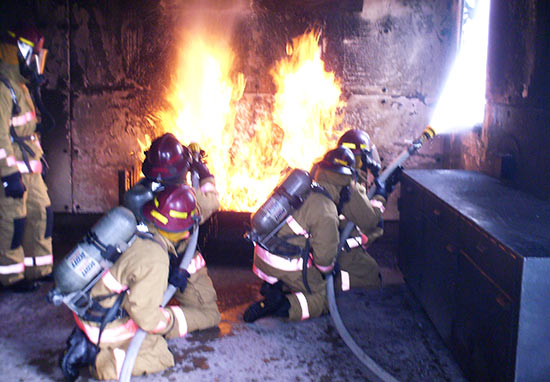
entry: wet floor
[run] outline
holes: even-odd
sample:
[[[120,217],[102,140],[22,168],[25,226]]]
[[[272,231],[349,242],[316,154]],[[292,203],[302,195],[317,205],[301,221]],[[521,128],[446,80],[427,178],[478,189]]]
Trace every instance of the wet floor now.
[[[342,341],[329,316],[322,317],[298,323],[289,323],[278,319],[266,318],[249,325],[242,321],[242,315],[248,304],[259,298],[260,282],[245,263],[250,261],[235,261],[236,265],[229,265],[231,257],[225,256],[222,261],[208,253],[208,246],[205,250],[210,274],[217,291],[222,320],[218,327],[194,333],[182,339],[170,340],[169,345],[176,360],[176,367],[157,374],[132,378],[132,381],[227,381],[244,382],[265,381],[330,382],[368,381],[368,372]],[[379,245],[374,244],[370,251],[382,267],[384,284],[381,289],[372,291],[354,290],[337,296],[341,316],[355,340],[370,357],[400,381],[465,381],[460,370],[420,306],[403,281],[395,260],[395,247],[387,240]],[[16,294],[0,289],[0,381],[64,381],[57,362],[73,326],[72,316],[67,307],[50,305],[44,298],[54,283],[43,283],[39,290],[30,294]],[[92,381],[84,369],[79,381]],[[228,247],[222,246],[226,255],[231,252]]]

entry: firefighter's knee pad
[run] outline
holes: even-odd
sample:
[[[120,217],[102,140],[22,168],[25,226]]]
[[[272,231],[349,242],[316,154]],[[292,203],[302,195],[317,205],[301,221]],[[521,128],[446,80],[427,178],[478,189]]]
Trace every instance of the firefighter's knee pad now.
[[[24,217],[22,218],[14,219],[13,222],[14,225],[13,232],[12,240],[10,249],[15,249],[21,246],[25,227],[26,218]]]
[[[46,225],[45,234],[44,238],[48,238],[52,236],[53,230],[53,212],[51,206],[47,206],[49,207],[46,207]]]

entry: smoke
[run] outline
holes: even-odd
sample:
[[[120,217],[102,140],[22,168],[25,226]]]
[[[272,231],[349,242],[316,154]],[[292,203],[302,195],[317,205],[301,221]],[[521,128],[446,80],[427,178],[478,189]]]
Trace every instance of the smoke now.
[[[438,134],[456,133],[468,130],[483,122],[486,99],[486,73],[490,0],[479,0],[472,19],[468,19],[463,28],[461,46],[442,93],[437,104],[430,124]]]

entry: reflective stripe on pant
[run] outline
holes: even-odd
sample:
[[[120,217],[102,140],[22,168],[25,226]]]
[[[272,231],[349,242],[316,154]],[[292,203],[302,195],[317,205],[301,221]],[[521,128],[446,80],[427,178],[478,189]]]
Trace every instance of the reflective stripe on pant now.
[[[51,224],[51,210],[47,209],[50,205],[47,189],[40,174],[22,174],[22,178],[27,190],[21,199],[6,197],[4,192],[0,189],[0,266],[5,268],[0,268],[0,282],[4,285],[9,285],[24,278],[31,279],[39,278],[51,272],[53,261],[51,239],[51,230],[48,226],[48,220]],[[49,230],[50,236],[46,237]]]
[[[220,322],[221,316],[216,302],[217,296],[211,280],[207,272],[207,268],[205,266],[189,277],[187,286],[183,293],[177,290],[174,296],[180,309],[175,309],[178,307],[170,306],[176,318],[176,322],[170,331],[166,334],[166,338],[174,338],[181,337],[188,333],[216,326]]]
[[[169,350],[165,339],[160,335],[148,334],[141,346],[131,375],[135,376],[159,372],[168,368],[174,366],[174,359],[172,354]],[[95,378],[103,380],[119,380],[121,370],[130,340],[121,343],[113,344],[102,344],[95,363]]]
[[[33,257],[36,259],[48,257],[53,260],[52,251],[52,244],[51,233],[52,229],[49,225],[53,224],[53,219],[51,215],[50,200],[47,192],[47,188],[42,178],[41,174],[23,174],[23,180],[27,186],[26,213],[27,218],[25,225],[25,230],[22,243],[25,257]],[[52,272],[53,262],[40,261],[36,261],[34,266],[25,268],[25,278],[30,279],[39,278]]]
[[[375,259],[360,248],[355,248],[348,252],[342,252],[338,260],[341,272],[335,276],[335,288],[346,291],[351,288],[376,288],[381,286],[379,267]]]
[[[328,313],[328,303],[326,297],[326,282],[323,277],[321,272],[315,267],[308,268],[307,275],[308,283],[312,293],[308,293],[303,282],[301,270],[291,271],[284,271],[274,267],[266,262],[255,252],[254,259],[254,267],[256,274],[260,273],[279,280],[283,282],[285,286],[291,293],[286,295],[290,303],[289,316],[289,321],[300,321],[309,318],[317,317],[322,315]]]

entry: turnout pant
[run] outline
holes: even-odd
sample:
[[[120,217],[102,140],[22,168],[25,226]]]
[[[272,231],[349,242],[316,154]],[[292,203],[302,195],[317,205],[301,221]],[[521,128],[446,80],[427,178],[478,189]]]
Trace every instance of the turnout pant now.
[[[22,178],[27,190],[21,199],[6,197],[4,192],[0,189],[0,283],[5,286],[10,285],[25,278],[31,280],[40,278],[52,272],[53,261],[51,236],[53,227],[53,217],[46,185],[40,173],[23,173]]]

